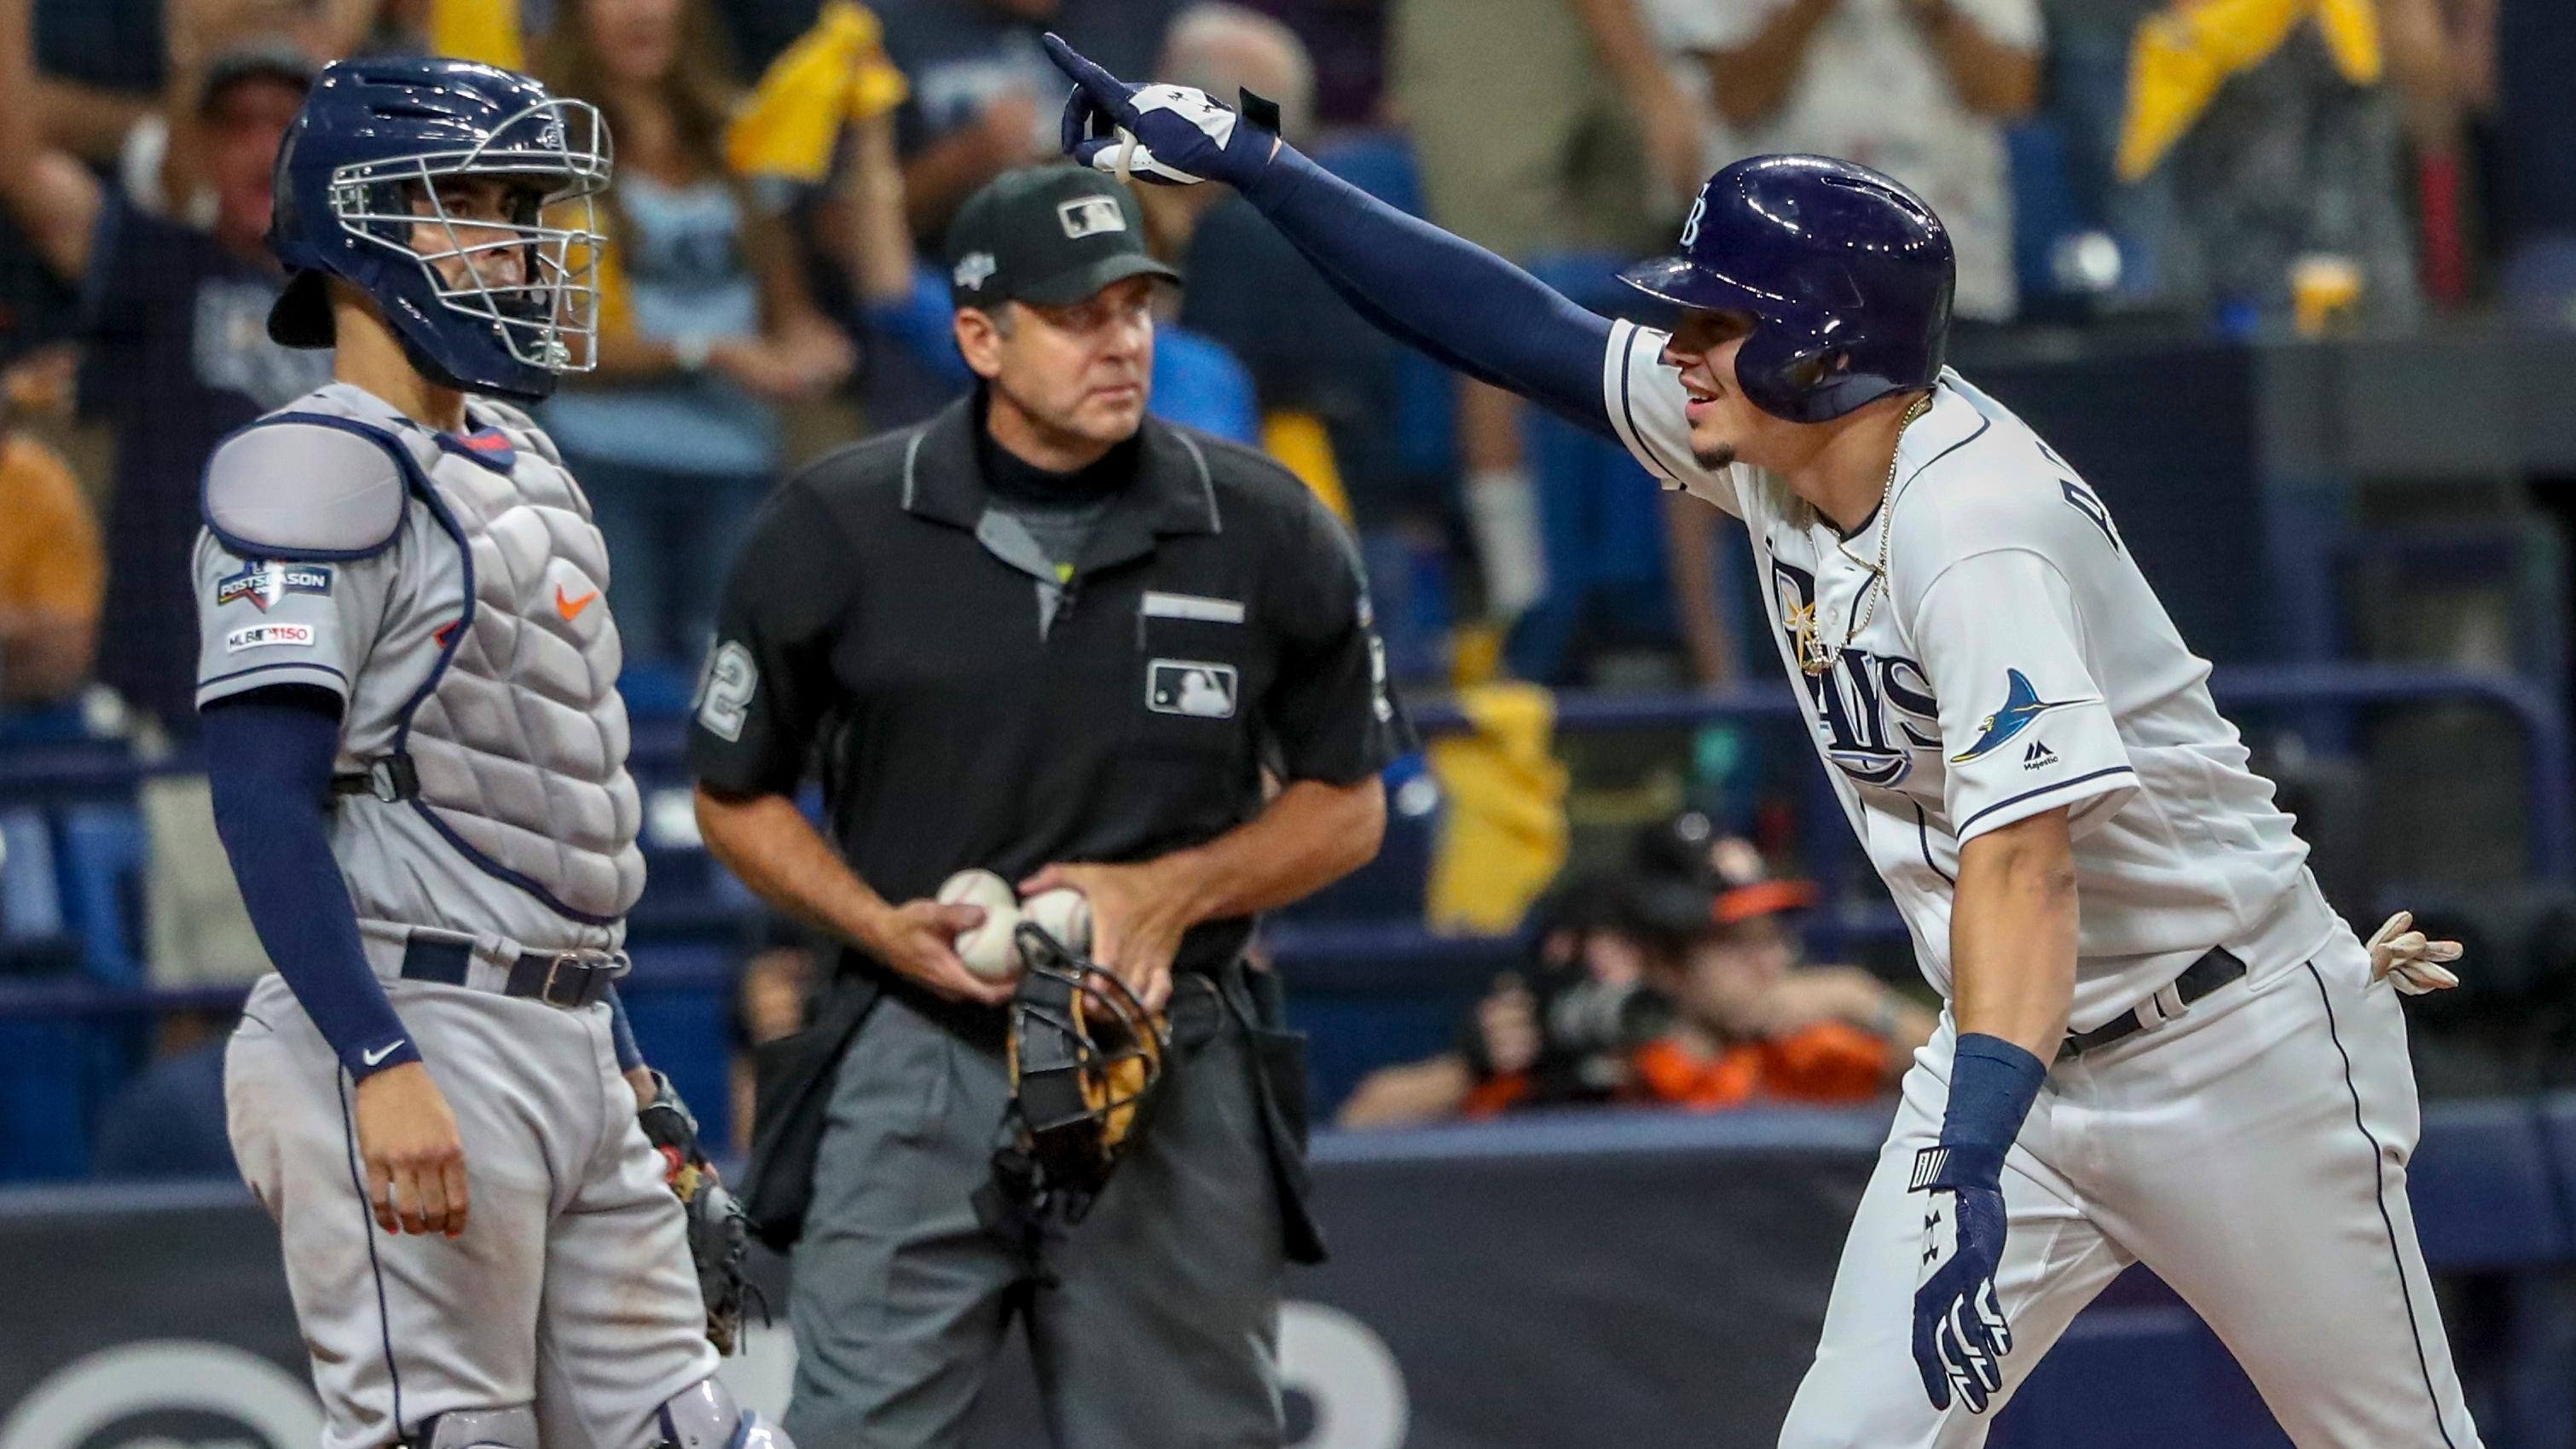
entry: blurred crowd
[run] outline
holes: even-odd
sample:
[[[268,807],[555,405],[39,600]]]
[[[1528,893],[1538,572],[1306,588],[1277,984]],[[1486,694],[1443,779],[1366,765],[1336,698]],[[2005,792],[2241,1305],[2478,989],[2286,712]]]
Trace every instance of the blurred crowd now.
[[[1756,1104],[1850,1105],[1889,1094],[1937,1025],[1932,1007],[1856,965],[1804,962],[1800,917],[1819,902],[1813,883],[1775,874],[1752,841],[1719,834],[1706,814],[1689,812],[1639,833],[1633,860],[1620,868],[1569,873],[1530,913],[1526,967],[1501,974],[1460,1024],[1455,1048],[1420,1061],[1384,1067],[1361,1081],[1339,1110],[1340,1125],[1355,1128],[1399,1126],[1541,1108],[1621,1103],[1711,1112]]]
[[[1869,162],[1919,189],[1951,226],[1960,256],[1958,353],[2069,330],[2238,340],[2456,325],[2576,327],[2576,116],[2554,89],[2576,66],[2576,0],[876,0],[0,0],[0,750],[116,737],[145,758],[184,758],[193,729],[194,613],[187,582],[201,465],[218,438],[325,380],[328,356],[273,346],[263,320],[283,279],[263,243],[279,138],[324,62],[363,53],[455,53],[527,69],[604,110],[616,140],[599,364],[542,409],[609,535],[630,706],[647,721],[683,708],[737,531],[781,472],[836,444],[926,416],[967,386],[935,257],[953,209],[988,178],[1054,157],[1063,85],[1037,44],[1053,28],[1114,71],[1275,100],[1288,138],[1358,185],[1508,255],[1596,309],[1622,309],[1615,268],[1673,238],[1704,175],[1740,154],[1805,149]],[[1212,187],[1144,190],[1152,245],[1188,279],[1164,301],[1152,393],[1159,414],[1270,450],[1355,525],[1399,684],[1726,684],[1764,667],[1744,545],[1710,511],[1666,497],[1615,447],[1441,370],[1370,328],[1239,198]],[[1346,1109],[1351,1122],[1409,1120],[1579,1100],[1839,1100],[1879,1093],[1930,1027],[1922,1008],[1853,967],[1796,964],[1801,885],[1706,834],[1646,847],[1635,870],[1563,880],[1542,901],[1529,963],[1493,988],[1448,1053],[1371,1077]],[[237,984],[265,968],[215,844],[202,782],[167,773],[145,783],[150,985]],[[733,1013],[745,1041],[791,1016],[801,957],[767,953]],[[162,1121],[204,1086],[173,1078],[133,1116]]]
[[[1277,99],[1290,138],[1354,179],[1602,304],[1611,267],[1669,239],[1705,173],[1750,151],[1819,150],[1879,165],[1922,191],[1958,237],[1963,350],[2010,327],[2090,325],[2249,335],[2419,326],[2430,313],[2473,310],[2562,325],[2576,291],[2576,176],[2547,85],[2576,47],[2576,7],[2559,0],[892,0],[161,0],[0,0],[0,489],[0,687],[14,732],[122,726],[181,741],[191,732],[184,568],[198,467],[214,438],[315,383],[326,359],[269,345],[259,322],[279,278],[261,243],[276,139],[322,60],[366,52],[445,50],[527,67],[608,113],[620,152],[602,365],[545,410],[608,528],[639,705],[684,692],[735,530],[779,470],[842,439],[923,416],[966,384],[931,267],[948,213],[985,178],[1053,156],[1060,84],[1035,43],[1053,27],[1118,71]],[[1353,519],[1367,540],[1399,674],[1441,684],[1506,671],[1545,682],[1727,682],[1752,644],[1729,549],[1701,514],[1665,508],[1624,461],[1378,338],[1237,200],[1213,190],[1148,190],[1154,242],[1190,279],[1169,304],[1154,392],[1163,413],[1273,449]],[[27,707],[76,700],[93,679],[121,704],[28,722]]]

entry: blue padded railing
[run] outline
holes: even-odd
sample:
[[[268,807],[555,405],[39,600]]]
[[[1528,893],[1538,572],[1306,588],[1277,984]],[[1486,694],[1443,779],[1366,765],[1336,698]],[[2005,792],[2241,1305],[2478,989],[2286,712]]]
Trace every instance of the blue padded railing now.
[[[2512,720],[2522,737],[2528,785],[2528,856],[2534,877],[2568,882],[2576,843],[2576,806],[2571,805],[2569,730],[2559,707],[2531,684],[2511,676],[2432,667],[2368,664],[2296,664],[2222,667],[2211,682],[2220,704],[2238,710],[2317,706],[2354,708],[2458,701],[2496,710]],[[1274,957],[1355,988],[1364,973],[1333,968],[1366,961],[1373,969],[1470,970],[1493,957],[1497,940],[1441,937],[1409,923],[1278,923],[1267,938]],[[1705,692],[1564,694],[1557,699],[1557,729],[1563,733],[1795,720],[1801,712],[1789,690],[1768,684]],[[64,805],[101,799],[127,799],[143,774],[187,769],[186,759],[142,766],[117,746],[84,746],[0,760],[0,804]],[[0,1018],[106,1015],[227,1006],[239,1000],[238,989],[158,990],[78,980],[0,983]],[[685,779],[680,721],[638,721],[633,764],[640,776]],[[1455,703],[1436,701],[1415,707],[1412,717],[1426,735],[1459,732],[1467,722]],[[1862,908],[1841,924],[1852,935],[1883,935],[1898,929],[1884,905]],[[713,981],[638,979],[635,990],[706,989]],[[1813,831],[1812,845],[1848,852],[1842,830]]]

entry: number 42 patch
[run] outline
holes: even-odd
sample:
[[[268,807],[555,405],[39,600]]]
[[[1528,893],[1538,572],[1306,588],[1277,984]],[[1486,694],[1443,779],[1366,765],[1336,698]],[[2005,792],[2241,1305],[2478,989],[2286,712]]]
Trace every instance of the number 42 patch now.
[[[759,670],[749,650],[738,642],[724,641],[712,652],[700,680],[695,710],[698,723],[712,734],[729,743],[738,742],[747,721],[748,707],[757,688]]]

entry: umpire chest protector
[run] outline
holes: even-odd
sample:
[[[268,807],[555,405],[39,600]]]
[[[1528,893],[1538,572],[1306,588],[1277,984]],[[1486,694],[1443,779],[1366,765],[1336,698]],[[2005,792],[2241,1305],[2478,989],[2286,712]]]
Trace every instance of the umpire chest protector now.
[[[383,657],[383,668],[407,687],[385,749],[342,761],[342,791],[356,808],[415,810],[480,872],[531,893],[560,916],[603,927],[623,917],[642,890],[639,794],[625,767],[630,727],[616,683],[623,651],[605,600],[608,553],[580,490],[523,413],[479,398],[468,407],[473,429],[462,437],[433,433],[401,418],[361,389],[334,385],[227,439],[208,464],[207,521],[217,538],[244,555],[326,561],[374,557],[404,538],[424,577],[406,583],[418,599],[451,601],[452,614],[422,640],[417,657]],[[313,479],[351,480],[327,494]],[[272,547],[278,538],[303,540],[302,548]]]

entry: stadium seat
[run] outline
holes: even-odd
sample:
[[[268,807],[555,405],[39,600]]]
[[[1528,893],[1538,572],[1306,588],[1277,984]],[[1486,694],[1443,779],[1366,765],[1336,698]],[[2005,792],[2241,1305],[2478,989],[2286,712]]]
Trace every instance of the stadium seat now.
[[[2512,1268],[2559,1262],[2567,1252],[2572,1236],[2538,1112],[2525,1100],[2502,1099],[2440,1103],[2428,1111],[2421,1143],[2409,1167],[2409,1196],[2427,1261],[2441,1271]]]
[[[83,967],[92,978],[106,985],[139,986],[145,983],[142,957],[142,875],[149,848],[140,815],[128,804],[91,804],[69,807],[59,817],[59,866],[65,929],[83,942]]]
[[[731,1059],[733,1035],[729,1006],[740,951],[729,941],[709,944],[632,944],[635,971],[620,990],[646,1061],[669,1077],[700,1119],[702,1139],[711,1154],[734,1152],[731,1128]]]

